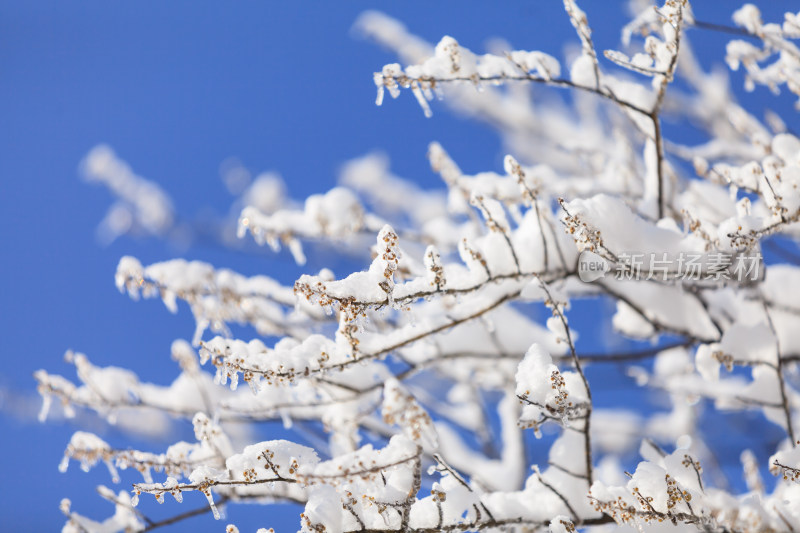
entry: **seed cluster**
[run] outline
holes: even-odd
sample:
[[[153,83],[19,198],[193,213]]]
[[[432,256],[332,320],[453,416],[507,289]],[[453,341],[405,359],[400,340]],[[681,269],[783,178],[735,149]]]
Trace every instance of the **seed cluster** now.
[[[774,475],[781,475],[784,481],[800,482],[800,469],[788,466],[776,461],[770,466],[770,472]],[[798,445],[800,445],[800,441],[798,441]]]
[[[574,402],[568,401],[569,392],[565,388],[566,383],[560,372],[557,369],[552,372],[550,377],[551,389],[556,390],[557,394],[554,400],[555,402],[555,409],[553,409],[548,406],[548,410],[561,414],[565,413],[566,409],[572,406]]]
[[[637,515],[637,511],[635,507],[624,499],[621,495],[615,499],[607,502],[594,499],[592,500],[593,506],[595,510],[609,516],[619,525],[627,524],[633,522]],[[649,503],[644,498],[645,510]],[[642,498],[641,493],[638,497]],[[638,489],[634,489],[636,490],[638,494]]]
[[[676,480],[668,474],[666,474],[665,478],[667,486],[667,505],[668,511],[672,511],[676,506],[682,502],[685,502],[688,506],[692,498],[689,492],[681,489],[678,485]]]
[[[656,522],[662,522],[667,519],[677,526],[678,520],[676,514],[680,514],[677,508],[679,504],[685,503],[690,514],[695,514],[690,502],[693,496],[687,491],[682,489],[674,478],[669,473],[665,474],[667,498],[667,509],[666,513],[658,511],[653,505],[654,497],[642,493],[639,487],[633,487],[630,491],[639,508],[627,501],[621,495],[610,501],[591,500],[596,511],[604,513],[614,519],[618,525],[634,523],[637,518],[647,523]]]
[[[578,531],[577,530],[573,522],[569,521],[570,520],[559,519],[559,523],[564,526],[565,529],[567,533],[575,533]]]
[[[474,195],[471,199],[471,204],[479,208],[484,218],[486,225],[490,232],[493,232],[507,234],[508,230],[505,226],[497,221],[493,216],[490,210],[485,205],[483,196],[479,195]]]
[[[488,267],[488,263],[480,251],[476,250],[469,245],[467,239],[462,239],[461,243],[464,251],[472,260],[480,264],[487,274],[488,277],[491,277]]]
[[[508,155],[506,158],[506,172],[512,175],[516,180],[520,188],[520,192],[525,202],[530,205],[534,203],[538,194],[538,188],[528,184],[525,173],[521,166],[512,156]]]
[[[586,222],[578,215],[571,215],[566,209],[563,199],[558,199],[561,206],[565,213],[564,222],[566,227],[566,231],[572,236],[579,250],[588,250],[594,252],[604,251],[605,249],[603,238],[600,230],[595,228]]]
[[[734,367],[734,359],[732,355],[725,353],[720,350],[712,352],[712,357],[724,365],[727,371],[732,371]]]
[[[297,368],[280,363],[274,368],[263,368],[257,363],[248,361],[240,355],[235,355],[230,345],[226,343],[223,347],[201,343],[199,352],[201,363],[210,360],[217,370],[217,380],[224,384],[229,377],[231,381],[231,388],[235,389],[240,373],[243,380],[250,385],[255,393],[259,390],[262,378],[267,386],[285,386],[294,383],[297,378],[310,376],[312,370],[311,366],[321,367],[331,358],[325,351],[321,351],[315,365],[307,365]]]
[[[413,396],[405,391],[400,387],[387,387],[385,393],[390,396],[385,398],[382,411],[382,416],[385,423],[391,425],[397,424],[402,427],[406,436],[415,442],[420,442],[423,438],[423,432],[432,430],[433,424],[429,414],[420,405]]]
[[[434,247],[429,247],[426,252],[425,257],[425,263],[428,270],[432,275],[432,279],[430,283],[431,286],[435,286],[437,291],[442,290],[446,284],[446,279],[443,266],[442,267],[440,256]]]

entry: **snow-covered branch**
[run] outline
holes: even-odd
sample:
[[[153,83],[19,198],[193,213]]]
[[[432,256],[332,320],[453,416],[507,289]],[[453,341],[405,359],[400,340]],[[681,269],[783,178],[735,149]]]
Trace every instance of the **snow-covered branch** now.
[[[368,12],[356,24],[362,33],[397,52],[405,66],[391,62],[374,75],[379,101],[409,88],[428,117],[433,97],[496,128],[506,145],[501,167],[470,175],[438,141],[429,144],[427,158],[443,187],[432,191],[393,174],[387,157],[374,152],[345,164],[337,186],[300,204],[287,202],[277,178],[260,178],[234,207],[238,232],[274,250],[286,245],[302,269],[307,243],[334,244],[325,251],[348,258],[354,272],[301,272],[291,287],[264,275],[250,277],[202,262],[177,259],[145,266],[131,256],[119,260],[116,286],[134,298],[160,298],[172,313],[185,301],[196,322],[192,343],[176,340],[171,349],[177,375],[168,385],[144,382],[130,369],[92,364],[84,354],[67,352],[77,380],[40,370],[35,375],[43,399],[42,420],[51,408],[72,416],[87,409],[126,430],[164,434],[171,424],[191,424],[196,438],[158,451],[135,450],[85,431],[76,432],[66,449],[61,469],[77,460],[85,471],[102,462],[115,483],[137,469],[133,495],[102,490],[117,514],[99,523],[62,506],[69,532],[149,531],[200,513],[194,508],[163,521],[151,520],[137,504],[145,495],[182,501],[185,493],[200,492],[217,519],[223,504],[288,501],[305,505],[299,524],[304,532],[573,531],[626,525],[648,532],[677,526],[709,531],[790,531],[799,529],[800,325],[800,269],[791,250],[800,240],[800,140],[775,113],[762,120],[736,102],[726,78],[701,68],[686,29],[701,28],[687,0],[667,0],[656,8],[632,1],[641,9],[622,31],[622,50],[596,51],[590,18],[574,0],[564,0],[565,15],[575,30],[580,50],[566,61],[542,52],[498,47],[479,55],[446,35],[434,47],[383,14]],[[734,14],[735,22],[764,48],[734,40],[725,58],[734,69],[744,65],[750,82],[797,91],[797,16],[788,12],[782,26],[762,23],[758,8],[748,4]],[[83,168],[119,196],[130,224],[114,226],[118,235],[135,226],[162,238],[177,218],[166,195],[101,146],[90,153]],[[292,441],[258,438],[242,429],[275,419],[293,431]],[[720,440],[741,462],[741,483],[732,483]],[[696,135],[672,139],[664,121],[675,118]],[[564,101],[538,98],[550,86],[570,92]],[[776,245],[795,263],[778,264],[765,250]],[[745,422],[726,426],[724,411],[736,412]]]

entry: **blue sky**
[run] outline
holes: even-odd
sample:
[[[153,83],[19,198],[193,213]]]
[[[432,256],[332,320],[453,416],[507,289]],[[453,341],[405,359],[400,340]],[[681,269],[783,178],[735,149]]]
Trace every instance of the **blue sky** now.
[[[104,471],[58,473],[56,467],[75,425],[59,422],[39,426],[35,419],[33,370],[42,368],[72,376],[62,357],[67,347],[85,352],[97,363],[131,367],[145,379],[166,383],[174,377],[168,349],[175,337],[190,338],[194,327],[188,310],[171,316],[158,301],[133,303],[114,288],[113,275],[120,256],[130,254],[148,263],[184,255],[251,274],[264,273],[288,282],[301,273],[286,254],[245,256],[200,243],[180,251],[158,240],[122,238],[105,248],[96,242],[95,231],[109,204],[108,192],[78,179],[78,163],[93,145],[106,142],[141,175],[159,183],[173,198],[180,215],[194,221],[226,213],[232,200],[218,176],[221,161],[236,156],[252,171],[276,170],[285,177],[291,195],[300,198],[332,187],[338,167],[348,159],[379,148],[390,155],[394,172],[428,186],[439,186],[424,157],[429,141],[439,140],[466,172],[502,168],[502,146],[496,134],[435,104],[433,119],[426,119],[409,94],[376,108],[372,72],[396,58],[350,31],[358,14],[371,6],[365,2],[238,2],[234,4],[189,1],[159,2],[60,1],[22,2],[3,0],[0,4],[0,211],[1,328],[6,362],[0,369],[0,443],[3,478],[0,490],[0,516],[8,530],[41,531],[59,529],[63,521],[57,502],[70,496],[77,511],[99,518],[112,512],[92,491],[98,483],[111,484]],[[482,50],[487,39],[500,35],[519,49],[540,49],[561,57],[565,43],[574,41],[572,29],[558,2],[390,2],[379,7],[407,24],[412,31],[433,42],[448,33],[473,50]],[[584,2],[600,48],[614,46],[626,17],[621,2]],[[246,532],[259,525],[296,528],[297,517],[235,506],[228,514]],[[720,35],[692,34],[705,65],[720,60],[726,39]],[[699,19],[726,23],[738,3],[704,1],[694,7]],[[757,113],[773,100],[764,89],[751,94],[738,93]],[[768,20],[795,6],[791,1],[776,0],[765,11]],[[114,444],[129,445],[127,438],[96,423],[92,426]],[[785,96],[777,100],[779,111],[797,128],[797,116]],[[202,499],[190,499],[182,508],[172,504],[158,510],[164,516],[202,504]],[[206,516],[172,528],[172,532],[213,525]],[[158,451],[164,443],[138,443]],[[741,87],[741,75],[733,75],[735,88]]]

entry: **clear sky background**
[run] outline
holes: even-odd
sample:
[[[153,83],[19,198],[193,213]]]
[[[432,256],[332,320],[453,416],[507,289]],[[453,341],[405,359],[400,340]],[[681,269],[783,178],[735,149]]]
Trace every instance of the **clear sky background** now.
[[[187,308],[171,316],[159,301],[133,302],[117,292],[112,279],[119,257],[133,254],[145,264],[182,256],[251,274],[264,273],[289,283],[302,272],[286,253],[251,256],[225,251],[208,242],[197,242],[184,251],[154,239],[121,238],[109,246],[99,245],[94,234],[111,201],[108,192],[78,179],[79,160],[97,143],[107,143],[140,174],[160,184],[172,197],[183,219],[198,222],[227,214],[232,200],[219,177],[220,163],[236,156],[254,173],[272,169],[284,175],[291,196],[298,198],[333,187],[341,163],[378,148],[390,155],[394,172],[428,186],[440,185],[424,158],[429,141],[439,140],[466,172],[502,169],[502,143],[493,132],[434,103],[434,118],[426,119],[409,93],[376,108],[372,73],[396,57],[351,33],[352,22],[369,6],[367,2],[310,2],[100,1],[67,2],[58,0],[36,2],[0,0],[0,330],[3,348],[0,375],[0,520],[8,531],[58,531],[64,520],[57,507],[61,497],[71,497],[76,511],[101,519],[113,512],[92,490],[98,484],[112,485],[103,468],[84,474],[74,463],[65,475],[56,469],[75,424],[59,420],[42,426],[34,420],[38,404],[32,372],[40,368],[74,377],[62,354],[69,348],[86,352],[95,363],[133,368],[144,379],[166,384],[177,374],[168,352],[174,338],[190,338],[194,325]],[[379,7],[407,24],[410,30],[435,43],[445,33],[475,51],[483,51],[486,40],[500,35],[518,49],[540,49],[562,58],[565,44],[577,42],[559,1],[530,0],[522,2],[384,2]],[[622,1],[583,1],[600,49],[615,46],[627,17]],[[229,519],[248,532],[262,526],[291,531],[298,526],[297,512],[278,513],[265,508],[229,507]],[[187,430],[164,441],[135,441],[89,416],[80,421],[118,447],[133,444],[155,451],[180,438],[191,438]],[[692,36],[705,66],[722,60],[726,36],[692,31]],[[727,24],[738,2],[696,1],[697,18]],[[775,102],[765,89],[743,94],[741,74],[732,74],[738,95],[757,113]],[[207,514],[166,531],[222,530]],[[153,514],[166,516],[204,504],[202,498],[187,497],[183,507],[169,501]],[[774,0],[763,10],[768,21],[797,6],[796,1]],[[797,129],[798,116],[785,94],[776,105],[787,123]],[[119,488],[139,478],[129,473]],[[323,265],[314,257],[306,271]]]

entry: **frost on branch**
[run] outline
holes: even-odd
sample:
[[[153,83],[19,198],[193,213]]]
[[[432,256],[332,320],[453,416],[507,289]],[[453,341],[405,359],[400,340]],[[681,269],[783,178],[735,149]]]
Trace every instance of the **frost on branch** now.
[[[229,323],[250,324],[262,335],[287,335],[301,337],[307,334],[309,321],[320,317],[321,312],[308,306],[297,306],[292,290],[265,276],[246,277],[226,269],[215,270],[211,265],[197,261],[190,262],[180,259],[154,264],[144,268],[136,258],[126,256],[120,260],[115,279],[118,289],[129,294],[133,299],[160,297],[168,309],[173,313],[177,312],[177,299],[183,300],[188,304],[195,318],[197,326],[192,344],[198,345],[205,331],[209,329],[215,333],[230,336]]]
[[[368,225],[370,220],[365,220],[365,214],[359,201],[348,189],[335,188],[323,195],[312,195],[306,201],[303,210],[282,209],[269,214],[262,213],[254,207],[246,207],[239,216],[238,236],[242,237],[248,231],[259,244],[267,243],[272,249],[277,251],[282,243],[288,246],[296,262],[301,265],[305,263],[305,256],[299,239],[326,238],[337,240],[345,239]]]
[[[126,163],[118,158],[110,147],[103,145],[98,145],[89,152],[81,165],[83,175],[87,181],[103,184],[118,198],[117,202],[111,207],[99,229],[102,240],[109,242],[124,234],[140,232],[151,235],[162,236],[170,229],[174,221],[174,213],[172,203],[168,195],[157,184],[136,175]]]
[[[301,266],[306,242],[329,243],[324,252],[359,264],[348,272],[302,272],[291,288],[263,275],[248,277],[200,262],[179,259],[145,266],[130,256],[119,261],[117,287],[134,298],[160,298],[173,313],[185,302],[195,318],[194,345],[179,339],[172,344],[175,378],[148,383],[122,367],[94,365],[84,354],[67,352],[76,380],[42,370],[34,374],[43,398],[42,418],[93,411],[126,433],[162,437],[179,424],[194,428],[194,439],[149,452],[115,444],[122,436],[76,432],[66,448],[61,468],[76,460],[85,470],[102,463],[113,481],[135,481],[133,497],[100,491],[118,510],[107,522],[92,522],[62,505],[72,531],[138,530],[166,525],[146,517],[146,505],[130,510],[146,493],[163,502],[197,497],[215,517],[229,504],[295,502],[304,506],[299,528],[307,532],[602,531],[622,524],[643,531],[684,530],[753,532],[800,530],[797,363],[800,359],[797,246],[800,217],[800,141],[790,127],[791,117],[757,116],[737,102],[725,76],[704,70],[685,33],[716,28],[695,19],[688,1],[669,0],[656,7],[632,2],[641,11],[622,31],[622,49],[596,53],[589,18],[573,0],[563,2],[581,48],[565,62],[540,52],[514,51],[501,42],[480,56],[446,36],[434,47],[384,15],[368,12],[357,23],[362,32],[397,52],[400,59],[374,76],[379,91],[411,89],[426,112],[434,94],[444,94],[444,104],[492,127],[505,142],[503,163],[470,174],[438,141],[429,143],[427,158],[442,187],[432,190],[396,176],[384,155],[372,153],[345,164],[336,187],[301,204],[288,202],[277,178],[261,176],[240,198],[238,230],[271,247],[288,246]],[[791,86],[796,16],[789,13],[783,26],[763,24],[757,9],[745,5],[734,20],[765,47],[730,46],[727,54],[760,83]],[[125,165],[101,150],[92,156],[94,172],[130,184],[141,184]],[[256,436],[250,430],[280,420],[292,441]],[[589,282],[582,275],[587,258],[603,266]],[[685,137],[662,127],[667,120],[693,130]],[[741,271],[747,257],[758,259]]]
[[[758,85],[764,85],[775,93],[779,91],[780,86],[785,85],[789,91],[800,97],[800,50],[796,43],[800,36],[800,11],[796,13],[789,12],[785,14],[783,23],[764,23],[759,8],[752,4],[746,4],[733,14],[733,21],[750,35],[760,40],[760,47],[744,40],[739,39],[728,42],[726,60],[732,70],[738,70],[742,65],[746,71],[745,88],[750,92]]]
[[[203,444],[204,438],[197,445],[181,441],[169,447],[165,453],[157,454],[135,450],[117,450],[95,435],[84,432],[76,432],[71,439],[59,468],[63,472],[67,470],[70,459],[80,461],[82,471],[87,471],[101,461],[105,464],[114,483],[120,483],[118,470],[135,469],[140,473],[145,483],[153,483],[153,472],[174,477],[188,476],[196,465],[212,460],[217,456],[213,445]]]
[[[400,95],[400,88],[410,88],[426,116],[431,117],[432,113],[428,103],[439,88],[440,84],[448,82],[468,82],[478,85],[485,82],[494,83],[509,79],[522,79],[533,77],[544,80],[550,80],[560,75],[560,66],[557,60],[548,54],[536,51],[515,51],[508,53],[506,57],[489,54],[478,56],[466,48],[460,46],[454,38],[446,36],[436,45],[433,55],[420,64],[408,66],[404,69],[397,63],[389,64],[383,67],[382,71],[374,74],[374,82],[378,89],[377,104],[382,105],[385,89],[394,99]]]
[[[576,372],[562,372],[552,362],[552,358],[538,345],[534,344],[526,353],[518,368],[516,378],[516,394],[524,406],[520,422],[525,427],[532,427],[539,434],[539,426],[550,418],[569,426],[571,420],[580,420],[586,416],[588,399],[580,377]]]
[[[75,417],[75,407],[93,409],[110,423],[151,435],[157,435],[169,429],[169,418],[163,415],[193,416],[199,410],[208,409],[209,402],[217,402],[225,397],[213,384],[211,376],[198,370],[197,356],[186,341],[175,341],[172,346],[173,358],[177,360],[183,371],[170,385],[164,386],[143,382],[131,371],[117,367],[99,367],[92,364],[86,354],[67,352],[65,359],[75,367],[79,383],[74,383],[62,376],[39,370],[34,374],[40,394],[44,397],[40,420],[47,418],[53,399],[58,400],[58,405],[67,418]],[[140,416],[145,416],[149,423],[142,426]]]
[[[62,529],[62,533],[83,533],[87,531],[99,533],[115,533],[120,531],[131,532],[138,532],[146,530],[146,525],[142,519],[132,507],[130,495],[125,491],[121,491],[117,494],[102,485],[97,489],[103,498],[115,504],[115,514],[102,522],[98,522],[72,511],[70,499],[62,499],[60,509],[68,519]]]

